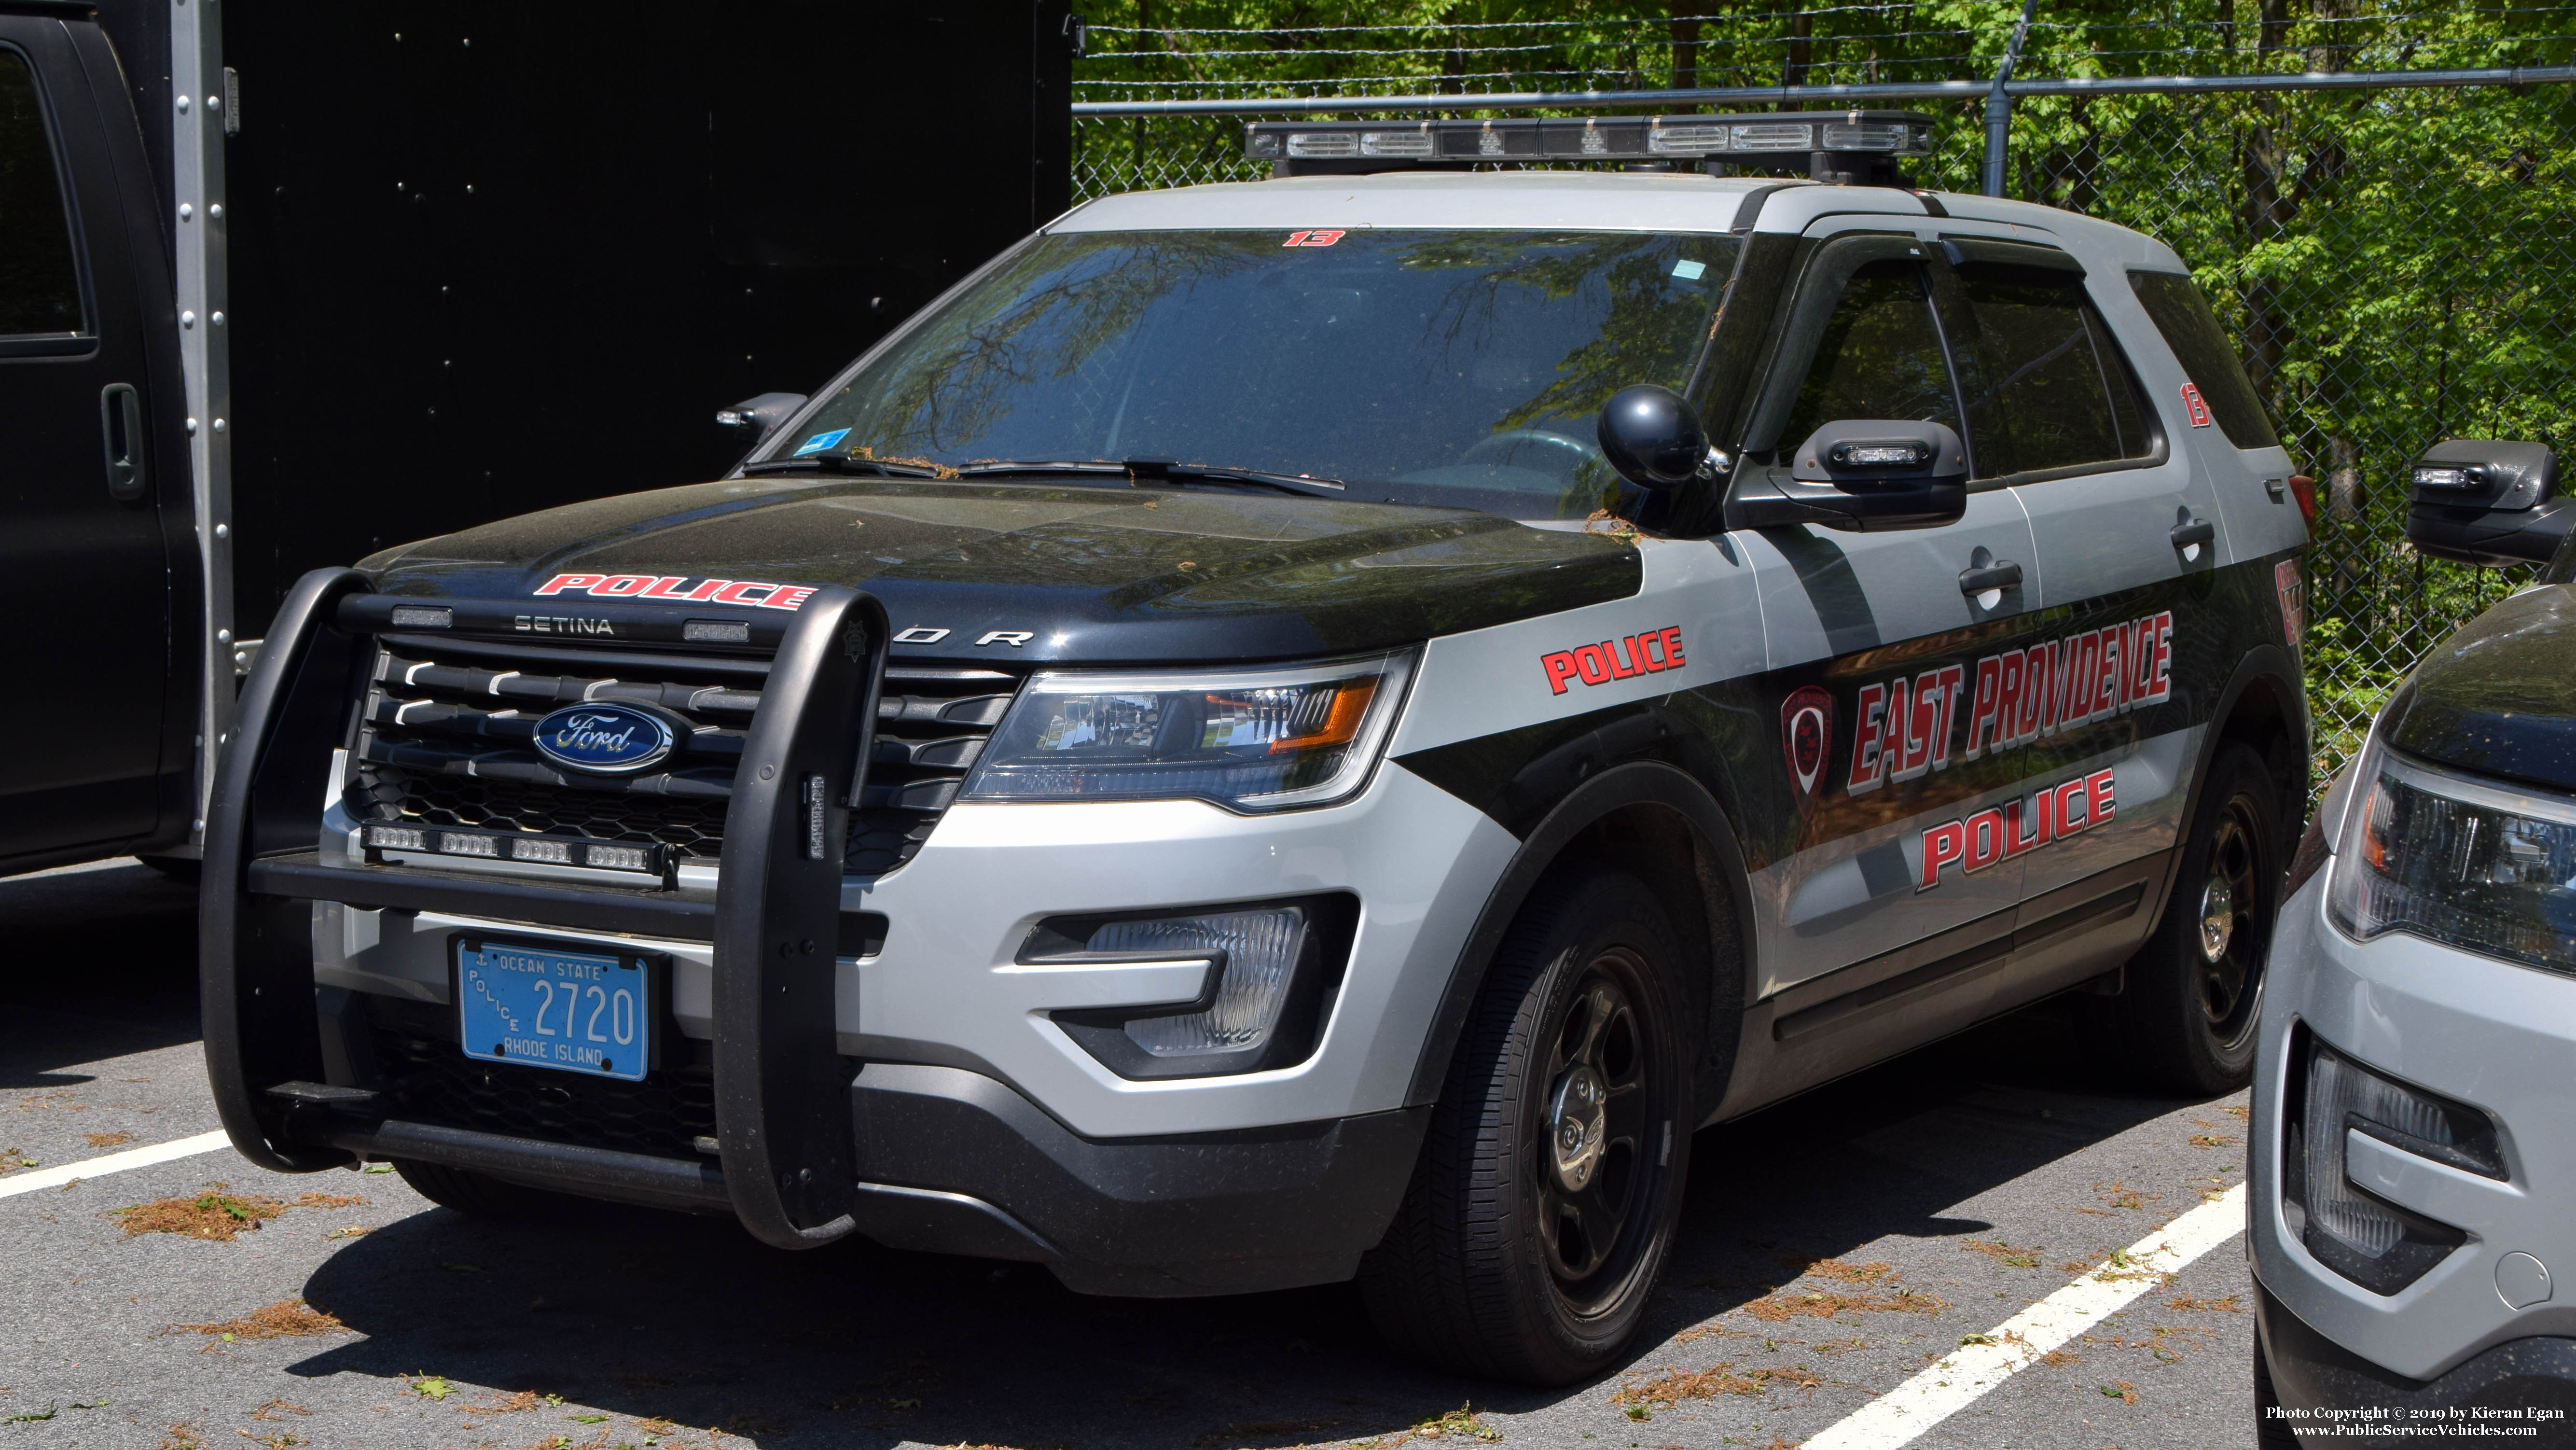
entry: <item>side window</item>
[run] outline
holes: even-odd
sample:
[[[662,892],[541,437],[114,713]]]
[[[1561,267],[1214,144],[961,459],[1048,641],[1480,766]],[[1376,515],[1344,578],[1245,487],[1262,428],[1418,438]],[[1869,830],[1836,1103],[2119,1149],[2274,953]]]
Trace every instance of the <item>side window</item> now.
[[[0,47],[0,336],[79,333],[84,320],[66,205],[35,79],[25,56]]]
[[[1977,474],[1988,477],[2136,458],[2152,452],[2153,441],[2133,378],[2109,331],[2074,276],[2016,269],[2018,276],[1980,267],[1962,269],[1961,287],[1973,325],[1967,404]]]
[[[2240,450],[2277,447],[2281,442],[2240,362],[2238,353],[2206,299],[2187,275],[2132,272],[2129,277],[2136,295],[2226,437]]]
[[[1826,423],[1857,419],[1934,421],[1958,427],[1957,398],[1920,264],[1894,259],[1865,264],[1851,277],[1827,325],[1778,443],[1792,449]]]

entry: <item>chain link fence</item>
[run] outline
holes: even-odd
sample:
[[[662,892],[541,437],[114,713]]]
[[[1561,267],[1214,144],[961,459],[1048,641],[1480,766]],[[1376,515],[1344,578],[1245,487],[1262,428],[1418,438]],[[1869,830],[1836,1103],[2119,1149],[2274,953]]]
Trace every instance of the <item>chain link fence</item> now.
[[[2318,514],[2309,577],[2306,667],[2317,724],[2319,783],[2356,750],[2371,717],[2411,664],[2452,629],[2526,580],[2528,570],[2480,571],[2418,557],[2402,537],[2409,463],[2443,436],[2559,439],[2576,360],[2576,86],[2443,83],[2342,90],[2354,70],[2564,62],[2576,9],[2414,16],[2376,14],[2227,30],[2225,21],[2033,26],[2017,78],[2132,73],[2118,94],[2016,94],[2006,154],[2005,194],[2112,220],[2172,244],[2237,331],[2249,373],[2270,405],[2296,468],[2317,480]],[[1761,17],[1397,25],[1303,30],[1093,28],[1109,52],[1077,65],[1076,196],[1265,176],[1241,154],[1246,108],[1223,114],[1125,113],[1132,106],[1334,97],[1342,115],[1603,114],[1606,97],[1478,107],[1483,92],[1748,86],[1845,85],[1952,83],[1944,95],[1821,101],[1927,110],[1941,119],[1936,153],[1912,169],[1918,185],[1968,193],[1980,189],[1985,90],[2009,41],[2010,13],[1982,28],[1922,29],[1907,7],[1863,6]],[[1619,111],[1760,110],[1747,96],[1707,97],[1640,97]],[[2208,92],[2197,79],[2154,80],[2157,62],[2187,76],[2277,75],[2278,90]],[[1386,109],[1350,109],[1382,95]]]

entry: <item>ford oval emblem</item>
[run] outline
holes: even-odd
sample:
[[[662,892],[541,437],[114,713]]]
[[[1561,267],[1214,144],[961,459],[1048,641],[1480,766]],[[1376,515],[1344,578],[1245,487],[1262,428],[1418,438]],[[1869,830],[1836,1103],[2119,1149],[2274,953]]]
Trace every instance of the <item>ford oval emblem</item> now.
[[[582,704],[554,711],[538,722],[534,742],[538,752],[557,764],[577,770],[602,773],[630,773],[650,767],[669,755],[677,743],[677,731],[657,713],[616,704]]]

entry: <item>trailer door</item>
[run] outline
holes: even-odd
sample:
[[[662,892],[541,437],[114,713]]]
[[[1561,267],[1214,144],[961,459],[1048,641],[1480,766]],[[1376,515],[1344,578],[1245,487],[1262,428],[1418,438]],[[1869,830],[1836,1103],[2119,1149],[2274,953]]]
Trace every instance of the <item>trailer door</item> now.
[[[0,860],[143,836],[153,830],[171,635],[169,580],[155,498],[162,487],[186,488],[183,465],[158,478],[146,445],[151,430],[145,340],[116,180],[100,123],[99,99],[132,117],[121,94],[94,99],[63,20],[0,14],[0,617],[6,617],[12,677],[23,687],[0,711]]]

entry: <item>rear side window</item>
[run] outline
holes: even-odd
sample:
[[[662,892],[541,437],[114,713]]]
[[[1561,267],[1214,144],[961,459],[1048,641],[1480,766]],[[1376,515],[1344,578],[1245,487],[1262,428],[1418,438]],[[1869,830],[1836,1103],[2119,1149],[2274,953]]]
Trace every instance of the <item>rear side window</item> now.
[[[1793,448],[1829,422],[1864,419],[1934,421],[1958,427],[1956,396],[1919,265],[1899,259],[1866,263],[1854,273],[1830,317],[1779,442]]]
[[[2129,368],[2075,275],[2031,269],[1965,269],[1959,281],[1973,325],[1961,366],[1977,474],[1988,477],[2116,462],[2151,454],[2154,441]]]
[[[2243,369],[2238,353],[2204,296],[2187,276],[2132,271],[2129,278],[2139,300],[2201,396],[2215,422],[2234,445],[2243,449],[2278,447],[2281,442]]]
[[[81,331],[82,309],[64,196],[33,75],[25,58],[15,51],[0,48],[0,335],[71,334]]]

